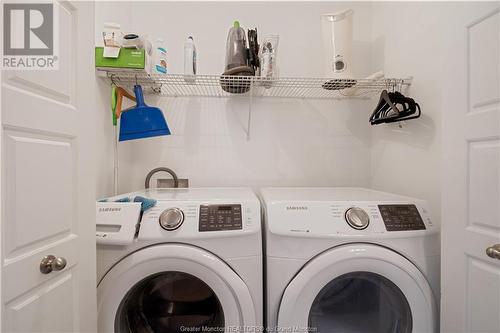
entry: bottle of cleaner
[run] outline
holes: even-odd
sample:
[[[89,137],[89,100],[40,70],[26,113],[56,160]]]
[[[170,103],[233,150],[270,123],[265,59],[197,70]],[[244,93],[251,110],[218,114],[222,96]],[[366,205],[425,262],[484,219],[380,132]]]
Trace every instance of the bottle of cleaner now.
[[[167,72],[167,53],[165,45],[164,40],[160,38],[158,38],[155,42],[153,48],[153,56],[152,69],[152,73],[157,74],[166,74]]]
[[[196,49],[193,37],[189,36],[184,44],[184,80],[188,83],[194,83],[196,79]]]

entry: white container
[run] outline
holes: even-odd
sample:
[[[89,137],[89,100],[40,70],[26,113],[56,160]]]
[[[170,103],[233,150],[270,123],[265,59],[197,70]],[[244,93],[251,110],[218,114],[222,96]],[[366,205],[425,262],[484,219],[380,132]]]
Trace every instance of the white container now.
[[[152,66],[152,73],[155,74],[166,74],[167,72],[167,53],[164,41],[164,40],[160,38],[158,39],[157,39],[153,45]]]
[[[348,78],[352,77],[352,52],[353,30],[353,18],[354,10],[348,9],[343,11],[335,13],[321,15],[321,25],[323,46],[324,70],[326,77],[339,78]]]
[[[193,38],[192,36],[189,36],[185,42],[184,47],[184,80],[189,83],[194,83],[196,79],[195,74],[196,76],[196,49]]]
[[[264,87],[268,89],[272,86],[272,80],[278,77],[278,70],[276,58],[277,58],[277,50],[279,42],[279,35],[266,35],[264,38],[259,50],[260,70],[260,75],[262,79],[263,77],[262,83]]]
[[[118,58],[119,56],[121,45],[120,41],[121,39],[121,31],[120,24],[111,22],[109,23],[104,23],[103,37],[104,45],[103,58]]]

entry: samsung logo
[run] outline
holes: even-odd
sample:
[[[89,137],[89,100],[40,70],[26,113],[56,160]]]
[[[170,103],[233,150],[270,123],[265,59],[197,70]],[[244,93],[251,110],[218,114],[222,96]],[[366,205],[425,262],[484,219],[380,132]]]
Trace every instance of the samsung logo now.
[[[308,207],[306,206],[287,206],[286,209],[287,210],[297,211],[308,210]]]
[[[121,211],[121,208],[117,207],[106,207],[104,208],[99,208],[99,212],[117,212]]]
[[[291,232],[297,232],[304,233],[308,233],[311,231],[308,229],[303,230],[299,229],[290,229]]]

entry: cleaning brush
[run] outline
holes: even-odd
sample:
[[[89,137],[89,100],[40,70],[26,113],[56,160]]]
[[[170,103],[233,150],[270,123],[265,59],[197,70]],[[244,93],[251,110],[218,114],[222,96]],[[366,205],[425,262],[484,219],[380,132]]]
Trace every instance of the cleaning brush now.
[[[133,202],[136,202],[141,203],[141,212],[143,212],[155,206],[157,202],[157,200],[143,197],[141,196],[136,196],[133,200]],[[124,203],[131,202],[131,199],[128,197],[122,197],[122,198],[112,201],[115,202],[120,203]],[[100,202],[109,202],[108,199],[101,199],[97,201]]]
[[[146,198],[141,196],[137,196],[134,198],[134,202],[140,202],[141,204],[141,212],[143,212],[155,206],[157,202],[155,199]]]
[[[113,202],[117,202],[121,203],[125,202],[129,202],[131,201],[129,197],[125,197],[118,199],[113,201]],[[108,199],[109,198],[106,198],[98,200],[98,202],[109,202]]]

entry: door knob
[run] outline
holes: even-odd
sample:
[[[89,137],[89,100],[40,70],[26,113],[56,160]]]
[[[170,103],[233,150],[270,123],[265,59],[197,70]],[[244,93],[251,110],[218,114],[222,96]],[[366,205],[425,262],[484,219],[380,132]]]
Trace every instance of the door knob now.
[[[486,249],[486,254],[490,257],[494,259],[500,259],[500,244],[496,244],[492,246],[491,246]]]
[[[52,255],[46,255],[41,261],[40,266],[40,270],[42,274],[48,274],[52,272],[53,271],[59,271],[65,268],[67,263],[66,259],[62,257],[56,257]]]

